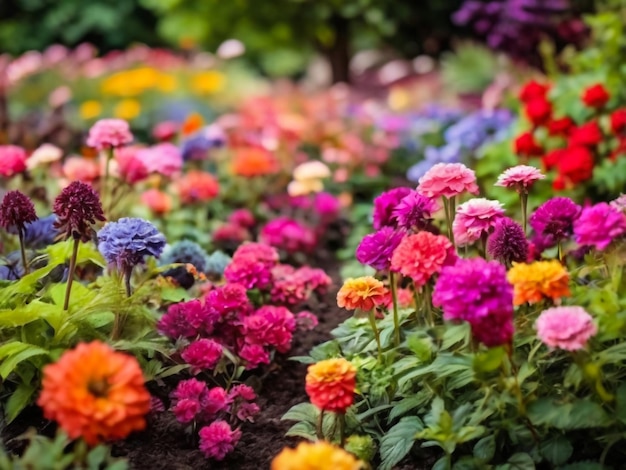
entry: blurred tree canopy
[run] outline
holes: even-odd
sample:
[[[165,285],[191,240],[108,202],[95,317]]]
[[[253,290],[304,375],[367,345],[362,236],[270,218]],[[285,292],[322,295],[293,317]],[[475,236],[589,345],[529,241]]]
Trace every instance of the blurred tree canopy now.
[[[134,42],[143,42],[149,45],[197,46],[213,52],[225,39],[236,38],[245,44],[248,58],[269,75],[293,75],[304,69],[312,52],[321,52],[329,61],[336,81],[348,79],[348,61],[355,50],[387,45],[410,57],[423,53],[435,55],[447,48],[454,28],[450,16],[462,4],[461,0],[194,0],[0,0],[0,52],[18,54],[30,49],[43,49],[54,42],[72,46],[85,41],[91,42],[102,51],[124,47]]]
[[[73,46],[86,41],[95,45],[102,51],[125,47],[134,42],[142,42],[153,46],[165,44],[156,32],[157,19],[152,11],[142,7],[138,0],[0,0],[0,53],[5,52],[16,55],[31,49],[41,50],[52,44],[56,43]]]

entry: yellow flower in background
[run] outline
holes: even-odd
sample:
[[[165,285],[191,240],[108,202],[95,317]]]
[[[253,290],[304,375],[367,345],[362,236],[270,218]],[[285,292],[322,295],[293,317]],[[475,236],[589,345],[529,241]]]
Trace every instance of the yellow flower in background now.
[[[314,443],[302,442],[294,449],[286,447],[274,458],[271,464],[271,470],[359,470],[364,468],[364,463],[358,460],[351,454],[341,448],[324,441],[320,441]]]
[[[99,116],[102,112],[102,107],[101,103],[95,100],[89,100],[82,103],[79,108],[79,113],[82,118],[86,120],[94,119]]]
[[[410,96],[408,92],[404,89],[399,87],[393,87],[390,91],[388,97],[388,104],[390,108],[394,111],[401,111],[407,109],[411,102]]]
[[[177,78],[173,76],[165,73],[161,73],[158,78],[156,85],[156,89],[164,93],[171,93],[175,91],[178,87],[178,83]]]
[[[123,71],[113,74],[102,81],[101,86],[102,93],[108,95],[124,97],[133,97],[141,94],[148,90],[155,88],[159,83],[162,74],[155,69],[148,67],[142,67]]]
[[[117,104],[114,109],[113,113],[116,118],[127,120],[131,120],[135,118],[140,114],[141,110],[141,106],[139,102],[135,99],[124,99]]]
[[[194,75],[191,79],[191,89],[197,94],[210,94],[218,92],[224,88],[226,80],[225,75],[217,71],[206,71]]]

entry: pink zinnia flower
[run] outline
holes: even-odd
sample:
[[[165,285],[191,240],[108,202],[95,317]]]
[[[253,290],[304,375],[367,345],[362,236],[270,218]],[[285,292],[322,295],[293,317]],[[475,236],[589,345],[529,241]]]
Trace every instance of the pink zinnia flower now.
[[[245,243],[239,246],[233,255],[233,260],[250,256],[256,258],[256,260],[270,266],[275,266],[279,260],[279,255],[277,250],[272,246],[262,243],[251,242],[249,243]]]
[[[228,283],[211,290],[206,297],[206,306],[221,317],[236,313],[246,313],[251,309],[252,305],[247,296],[247,290],[243,285],[235,283]]]
[[[233,211],[228,217],[227,222],[234,224],[238,226],[243,227],[248,229],[254,227],[255,223],[255,218],[253,214],[250,210],[245,208],[241,208]]]
[[[171,121],[163,121],[156,124],[153,129],[152,132],[153,137],[160,141],[168,141],[173,139],[178,134],[180,126],[177,122]]]
[[[115,158],[118,165],[118,171],[121,178],[126,182],[130,184],[134,184],[147,178],[149,174],[148,170],[143,161],[137,157],[137,152],[142,148],[137,146],[129,146],[121,148],[116,151]]]
[[[433,275],[441,271],[442,267],[446,265],[451,264],[456,260],[456,256],[453,245],[445,236],[435,235],[429,232],[419,232],[419,233],[405,237],[394,251],[391,260],[391,270],[402,274],[413,279],[413,280],[418,287],[425,285]]]
[[[450,198],[467,191],[472,194],[478,194],[479,189],[476,183],[476,177],[474,172],[461,163],[439,163],[434,166],[420,178],[417,190],[420,193],[431,198],[445,197]]]
[[[385,226],[396,226],[396,221],[393,216],[393,212],[396,207],[404,197],[411,193],[411,189],[404,187],[398,187],[384,192],[375,198],[373,202],[374,206],[372,215],[373,219],[373,227],[377,230]]]
[[[230,403],[230,400],[228,394],[224,388],[220,387],[214,387],[208,391],[202,403],[202,407],[206,417],[213,418],[218,413],[226,409]]]
[[[266,305],[257,310],[254,314],[246,317],[243,321],[243,325],[246,342],[263,346],[274,346],[278,352],[285,353],[291,348],[292,335],[296,327],[296,321],[294,316],[286,307]]]
[[[538,169],[534,167],[525,165],[519,165],[514,167],[513,167],[506,170],[499,176],[495,185],[508,188],[513,188],[520,192],[527,192],[537,180],[544,179],[545,175]]]
[[[98,121],[90,128],[87,140],[87,145],[96,149],[101,150],[108,148],[117,148],[132,142],[133,136],[130,130],[129,125],[126,121],[119,119],[103,119]]]
[[[208,426],[203,427],[199,432],[200,442],[199,446],[206,458],[211,458],[219,461],[224,459],[227,454],[233,451],[241,436],[241,430],[232,430],[228,423],[222,420],[218,420],[213,422]]]
[[[182,155],[178,147],[170,143],[166,142],[150,147],[139,150],[136,154],[136,158],[140,160],[147,169],[149,173],[157,173],[170,178],[181,170],[183,163]]]
[[[603,250],[616,238],[622,235],[626,232],[626,216],[616,208],[605,202],[601,202],[593,206],[587,207],[583,209],[579,217],[574,222],[573,228],[576,242],[580,245],[591,245],[599,250]]]
[[[536,321],[535,326],[537,330],[537,335],[541,341],[551,348],[558,348],[570,351],[574,351],[579,350],[585,347],[588,340],[597,333],[597,326],[594,324],[593,319],[582,307],[576,306],[568,306],[551,308],[543,311]]]
[[[482,235],[486,235],[490,233],[499,218],[503,216],[505,211],[499,201],[488,200],[484,198],[475,198],[458,206],[453,224],[453,232],[456,243],[461,246],[470,244],[480,239]]]
[[[255,344],[250,344],[246,343],[239,351],[239,356],[247,362],[246,367],[248,370],[256,368],[259,364],[269,364],[270,360],[269,353],[265,348],[259,345]]]
[[[66,159],[63,165],[63,174],[69,181],[79,181],[87,183],[90,183],[98,179],[100,172],[98,164],[93,160],[92,160],[77,156],[73,156]]]
[[[20,173],[26,170],[27,156],[25,150],[20,147],[12,145],[0,145],[0,176],[5,177],[10,177],[15,174]]]
[[[221,345],[212,339],[201,339],[196,341],[195,341],[185,348],[181,355],[183,359],[192,366],[192,372],[198,373],[204,370],[210,370],[214,368],[222,357],[223,349]]]
[[[278,217],[265,225],[261,230],[259,237],[260,241],[274,247],[282,249],[291,254],[300,252],[303,253],[310,253],[315,247],[317,242],[317,238],[314,231],[310,227],[306,226],[295,220],[285,217]]]

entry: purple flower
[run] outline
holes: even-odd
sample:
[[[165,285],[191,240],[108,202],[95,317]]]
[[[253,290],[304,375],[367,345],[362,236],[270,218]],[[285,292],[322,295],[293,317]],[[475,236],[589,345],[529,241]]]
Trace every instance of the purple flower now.
[[[66,238],[72,238],[87,242],[92,239],[92,224],[95,224],[97,220],[102,221],[106,220],[103,211],[100,199],[98,195],[91,186],[83,182],[75,181],[62,190],[55,200],[53,207],[53,212],[58,216],[54,226],[64,233]]]
[[[521,225],[511,219],[506,217],[502,217],[495,223],[494,232],[489,236],[487,247],[488,252],[491,256],[504,264],[509,265],[513,262],[526,262],[528,255],[528,243]]]
[[[474,337],[489,347],[511,342],[513,331],[513,287],[507,282],[505,267],[494,261],[489,262],[481,258],[471,259],[459,259],[455,265],[443,268],[435,286],[433,296],[433,305],[442,307],[445,320],[463,320],[470,323]]]
[[[415,228],[422,230],[426,228],[432,213],[437,209],[437,203],[433,200],[421,194],[417,191],[413,190],[409,194],[402,198],[393,210],[392,217],[396,222],[398,226],[409,230]]]
[[[356,249],[356,258],[361,263],[372,267],[377,270],[385,270],[389,269],[393,252],[400,243],[406,233],[399,231],[389,226],[385,226],[376,232],[365,236]]]
[[[145,256],[153,256],[158,258],[162,252],[166,243],[166,239],[153,224],[145,220],[137,218],[123,218],[116,222],[110,222],[98,232],[98,248],[108,263],[116,265],[119,270],[125,272],[144,261]]]
[[[412,189],[405,187],[398,187],[385,192],[374,199],[373,218],[373,227],[377,230],[385,226],[395,226],[395,221],[392,216],[393,211],[395,208],[404,197],[411,193]]]
[[[16,229],[22,237],[26,225],[37,220],[37,217],[33,203],[26,195],[19,191],[15,190],[6,193],[0,204],[0,225],[6,229]]]
[[[626,232],[626,216],[616,208],[605,202],[601,202],[593,206],[584,208],[580,216],[574,223],[574,233],[576,242],[581,245],[592,245],[599,250],[603,250],[617,237]]]
[[[581,207],[576,204],[570,199],[566,197],[555,197],[542,204],[532,215],[529,220],[530,224],[537,234],[545,239],[549,237],[555,241],[555,243],[568,238],[573,234],[573,228],[574,222],[580,213]]]

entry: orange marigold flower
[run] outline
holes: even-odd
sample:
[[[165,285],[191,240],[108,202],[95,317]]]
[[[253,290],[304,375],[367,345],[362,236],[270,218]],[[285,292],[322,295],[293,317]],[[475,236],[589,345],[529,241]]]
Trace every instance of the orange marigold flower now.
[[[150,395],[145,386],[141,369],[136,359],[129,355],[114,351],[111,347],[99,341],[88,343],[81,343],[75,349],[65,352],[57,362],[44,367],[42,389],[37,404],[43,408],[45,418],[57,421],[61,428],[73,439],[81,437],[90,445],[94,445],[104,440],[122,439],[128,436],[132,431],[144,429],[146,424],[144,417],[150,409]]]
[[[307,371],[305,388],[310,400],[314,405],[322,410],[340,413],[345,413],[346,409],[353,404],[356,382],[356,367],[344,358],[334,358],[332,359],[324,360],[309,366]]]
[[[513,263],[513,267],[507,272],[507,279],[514,287],[514,305],[520,305],[526,303],[535,303],[547,298],[555,300],[571,295],[569,287],[569,274],[559,261],[555,260],[537,261],[530,264],[520,263]]]
[[[272,174],[276,172],[278,168],[277,162],[274,156],[266,150],[259,148],[250,147],[237,150],[233,158],[233,165],[232,170],[235,175],[246,177],[248,178]]]
[[[186,136],[194,133],[200,129],[204,123],[204,119],[200,114],[196,113],[192,113],[186,118],[181,127],[182,134]]]
[[[271,470],[324,470],[328,469],[339,470],[359,470],[364,468],[363,462],[358,460],[355,456],[339,447],[333,445],[325,441],[319,441],[314,443],[308,442],[302,442],[294,449],[286,447],[274,458],[271,464]]]
[[[175,184],[182,202],[187,204],[191,203],[208,201],[216,197],[219,191],[219,184],[215,177],[210,173],[196,170],[192,170],[180,178]]]
[[[171,210],[172,206],[172,200],[170,196],[166,193],[156,188],[153,188],[146,191],[142,194],[140,199],[142,203],[148,207],[151,211],[158,215],[163,215],[167,213]]]
[[[371,276],[365,276],[363,277],[346,279],[343,285],[337,294],[337,303],[339,307],[350,310],[359,309],[368,311],[384,303],[386,298],[387,290],[382,282]]]

